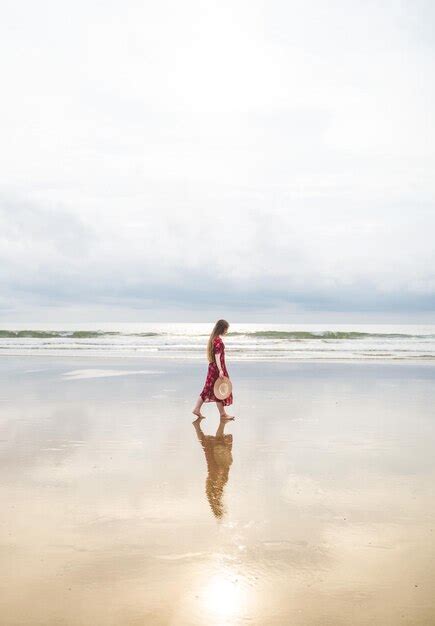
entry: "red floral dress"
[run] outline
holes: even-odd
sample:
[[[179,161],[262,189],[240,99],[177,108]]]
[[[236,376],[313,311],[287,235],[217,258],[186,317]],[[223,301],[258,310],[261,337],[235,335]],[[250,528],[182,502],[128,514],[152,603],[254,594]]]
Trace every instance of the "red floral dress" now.
[[[231,393],[229,397],[223,400],[221,400],[214,395],[214,384],[219,376],[219,370],[217,365],[214,360],[213,362],[209,363],[207,375],[204,387],[200,394],[200,396],[204,402],[222,402],[225,406],[233,403],[233,394]],[[220,358],[224,375],[229,378],[229,376],[225,362],[225,347],[222,339],[218,336],[213,341],[213,355],[220,354]]]

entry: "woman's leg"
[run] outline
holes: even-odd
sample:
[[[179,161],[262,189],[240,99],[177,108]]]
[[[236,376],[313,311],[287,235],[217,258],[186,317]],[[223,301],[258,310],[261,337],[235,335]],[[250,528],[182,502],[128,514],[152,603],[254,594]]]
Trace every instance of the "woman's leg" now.
[[[220,415],[220,418],[223,419],[230,420],[234,420],[234,416],[231,416],[226,413],[225,410],[223,403],[220,401],[216,401]]]
[[[205,416],[201,414],[200,410],[202,405],[204,402],[201,397],[202,396],[199,396],[196,404],[192,412],[193,414],[197,416],[197,418],[205,418]]]

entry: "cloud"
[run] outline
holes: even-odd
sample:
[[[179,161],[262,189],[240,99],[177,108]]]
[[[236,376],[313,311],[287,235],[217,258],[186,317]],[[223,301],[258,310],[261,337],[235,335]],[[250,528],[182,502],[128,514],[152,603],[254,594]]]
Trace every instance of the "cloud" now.
[[[2,57],[10,60],[2,80],[6,96],[0,106],[2,184],[0,188],[0,283],[2,290],[0,313],[4,318],[35,307],[96,308],[107,313],[119,307],[152,310],[231,307],[246,315],[290,306],[302,311],[429,311],[435,309],[435,253],[431,238],[435,224],[434,153],[434,42],[427,27],[434,10],[426,3],[403,4],[298,2],[237,2],[209,6],[192,0],[185,3],[165,2],[152,6],[137,2],[76,2],[67,15],[57,3],[45,0],[37,5],[8,3],[0,31]]]

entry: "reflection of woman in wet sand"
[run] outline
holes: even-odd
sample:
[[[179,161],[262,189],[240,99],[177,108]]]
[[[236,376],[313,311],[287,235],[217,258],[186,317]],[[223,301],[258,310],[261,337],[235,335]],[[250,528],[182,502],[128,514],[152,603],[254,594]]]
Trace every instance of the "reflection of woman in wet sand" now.
[[[231,434],[224,434],[224,428],[229,419],[222,419],[218,428],[215,436],[205,435],[201,428],[201,417],[193,422],[199,440],[204,450],[207,464],[208,473],[206,481],[206,494],[212,510],[215,517],[219,519],[223,517],[225,511],[222,499],[224,487],[228,480],[230,466],[232,463],[232,448],[233,438]]]

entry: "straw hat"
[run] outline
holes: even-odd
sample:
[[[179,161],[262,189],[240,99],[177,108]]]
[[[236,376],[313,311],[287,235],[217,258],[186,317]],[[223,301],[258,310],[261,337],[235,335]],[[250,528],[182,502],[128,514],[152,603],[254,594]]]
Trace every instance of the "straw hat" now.
[[[215,381],[214,386],[214,394],[219,400],[223,400],[229,397],[232,392],[232,383],[228,377],[222,377],[224,378],[219,378]]]

